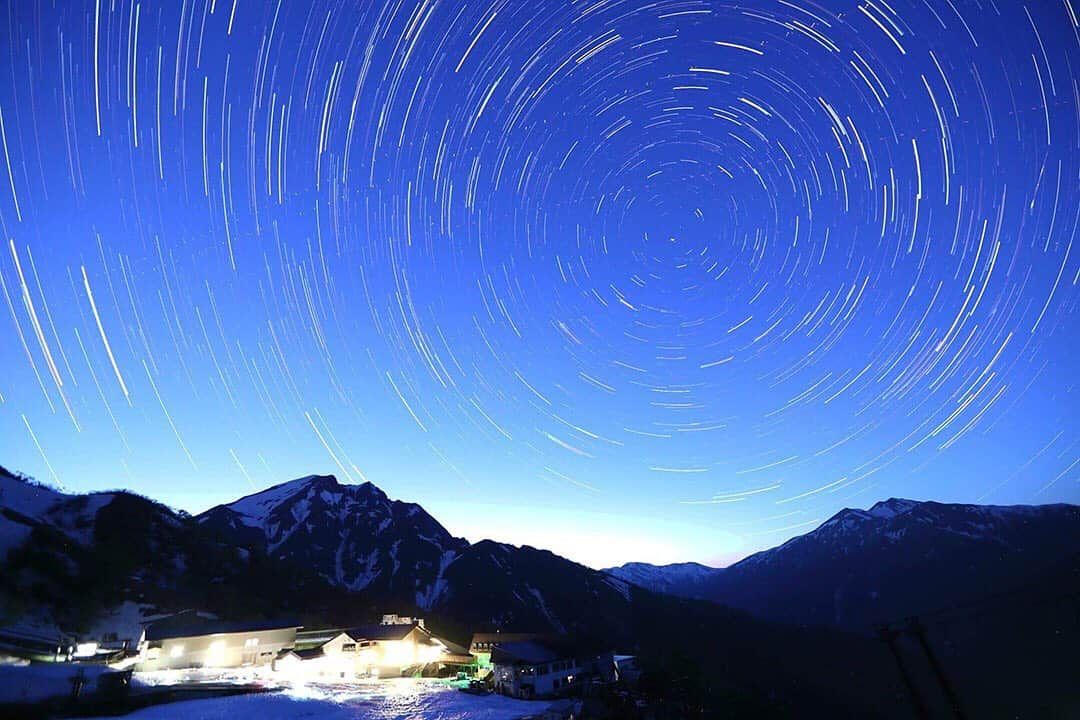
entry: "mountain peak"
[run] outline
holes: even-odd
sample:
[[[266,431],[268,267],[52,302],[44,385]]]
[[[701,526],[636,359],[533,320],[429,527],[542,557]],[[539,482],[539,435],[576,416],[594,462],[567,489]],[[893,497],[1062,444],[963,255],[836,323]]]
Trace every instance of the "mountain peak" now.
[[[311,475],[283,483],[198,515],[197,521],[238,543],[258,547],[279,559],[289,559],[309,564],[322,579],[353,591],[371,587],[408,595],[410,600],[430,597],[426,593],[437,585],[440,572],[469,543],[454,537],[418,505],[391,499],[373,483],[342,484],[332,475]],[[420,584],[406,578],[414,571],[426,576]],[[318,556],[311,555],[313,546],[322,550]]]
[[[889,498],[889,499],[877,502],[867,511],[871,516],[882,518],[889,518],[906,513],[922,504],[918,501],[900,498]]]

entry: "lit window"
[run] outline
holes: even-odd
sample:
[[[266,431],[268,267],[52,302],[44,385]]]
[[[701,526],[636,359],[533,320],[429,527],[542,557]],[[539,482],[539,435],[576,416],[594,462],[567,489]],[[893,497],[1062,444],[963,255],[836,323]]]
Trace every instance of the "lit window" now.
[[[184,648],[183,644],[173,645],[170,651],[170,657],[174,658],[178,658],[183,654]]]
[[[259,643],[259,639],[256,637],[252,638],[245,639],[245,647],[250,648],[257,647]]]
[[[224,664],[225,656],[225,640],[216,640],[211,643],[207,652],[207,664],[212,667],[217,667]]]

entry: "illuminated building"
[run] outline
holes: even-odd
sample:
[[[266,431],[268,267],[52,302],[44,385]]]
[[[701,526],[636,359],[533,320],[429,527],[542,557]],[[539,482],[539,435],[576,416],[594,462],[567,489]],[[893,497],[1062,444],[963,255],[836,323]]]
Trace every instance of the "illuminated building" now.
[[[170,618],[145,626],[139,644],[139,658],[136,668],[141,671],[188,668],[227,668],[270,664],[282,651],[293,647],[299,623],[289,620],[248,622],[198,621],[188,624],[182,621],[194,619],[189,615]]]

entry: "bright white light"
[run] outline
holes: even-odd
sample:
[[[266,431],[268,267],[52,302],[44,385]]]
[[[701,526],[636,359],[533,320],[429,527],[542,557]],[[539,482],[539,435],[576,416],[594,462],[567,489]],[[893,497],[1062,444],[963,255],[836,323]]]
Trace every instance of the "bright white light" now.
[[[181,644],[173,645],[170,650],[170,657],[175,658],[179,658],[183,653],[185,647]]]
[[[442,656],[445,649],[442,645],[422,645],[418,647],[418,662],[425,664],[438,661]]]
[[[207,652],[207,664],[211,666],[220,666],[224,664],[225,654],[225,640],[216,640],[211,643]]]
[[[77,657],[89,657],[95,655],[98,649],[98,643],[96,642],[77,643],[74,655]]]

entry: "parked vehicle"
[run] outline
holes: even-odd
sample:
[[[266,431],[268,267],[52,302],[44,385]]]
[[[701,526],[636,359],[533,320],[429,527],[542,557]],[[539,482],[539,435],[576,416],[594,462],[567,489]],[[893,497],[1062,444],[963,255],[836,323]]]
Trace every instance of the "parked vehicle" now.
[[[475,695],[486,695],[491,694],[491,690],[483,680],[475,679],[469,681],[468,685],[459,689],[463,692]]]

